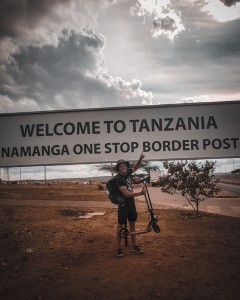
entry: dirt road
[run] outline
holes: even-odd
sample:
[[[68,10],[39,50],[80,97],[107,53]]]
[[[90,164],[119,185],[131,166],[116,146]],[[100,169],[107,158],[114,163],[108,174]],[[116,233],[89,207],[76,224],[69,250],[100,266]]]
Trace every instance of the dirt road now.
[[[116,258],[115,233],[117,219],[116,208],[101,207],[103,203],[109,204],[104,191],[98,191],[97,186],[88,186],[81,189],[77,186],[35,187],[11,187],[0,191],[0,195],[8,199],[32,201],[62,201],[63,206],[11,205],[0,205],[0,299],[9,300],[44,299],[48,300],[83,299],[108,299],[131,300],[160,299],[167,300],[178,299],[201,300],[211,299],[216,300],[235,300],[239,299],[240,259],[240,218],[235,218],[213,214],[202,213],[199,219],[195,218],[189,210],[161,209],[155,210],[161,230],[159,234],[153,232],[138,236],[138,242],[144,251],[142,255],[132,254],[129,239],[129,248],[123,245],[124,257]],[[137,230],[145,228],[148,221],[148,213],[141,207],[137,224]],[[80,219],[79,216],[87,212],[96,212],[102,210],[105,214],[101,216],[95,216],[89,219]],[[78,201],[78,206],[65,206],[69,199],[73,201]],[[93,202],[96,206],[90,207]]]

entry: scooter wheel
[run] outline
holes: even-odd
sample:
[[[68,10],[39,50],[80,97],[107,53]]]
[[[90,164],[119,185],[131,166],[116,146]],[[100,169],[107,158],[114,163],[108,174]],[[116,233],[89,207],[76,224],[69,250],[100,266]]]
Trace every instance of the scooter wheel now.
[[[124,227],[119,230],[119,234],[121,238],[126,238],[126,237],[129,233],[128,229]]]
[[[152,229],[153,227],[154,232],[159,233],[160,231],[160,227],[156,224],[152,224]]]

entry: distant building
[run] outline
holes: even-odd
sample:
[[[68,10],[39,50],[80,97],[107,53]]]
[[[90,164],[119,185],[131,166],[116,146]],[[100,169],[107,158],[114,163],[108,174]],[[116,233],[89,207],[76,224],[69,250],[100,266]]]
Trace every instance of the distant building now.
[[[240,169],[235,169],[237,170],[231,171],[231,175],[232,174],[240,173]]]

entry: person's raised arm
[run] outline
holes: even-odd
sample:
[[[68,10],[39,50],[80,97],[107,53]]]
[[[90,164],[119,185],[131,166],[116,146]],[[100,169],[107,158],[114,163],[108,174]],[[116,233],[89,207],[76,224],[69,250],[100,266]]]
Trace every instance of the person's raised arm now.
[[[140,156],[138,161],[137,161],[133,167],[133,173],[140,167],[142,159],[143,160],[145,156],[143,153],[143,151]]]

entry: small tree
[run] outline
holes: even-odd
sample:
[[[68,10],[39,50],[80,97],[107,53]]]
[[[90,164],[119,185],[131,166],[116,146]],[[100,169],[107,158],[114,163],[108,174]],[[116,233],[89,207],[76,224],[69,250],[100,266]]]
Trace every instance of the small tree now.
[[[141,167],[143,171],[147,172],[149,175],[150,177],[150,171],[159,171],[159,169],[160,169],[158,165],[154,164],[150,163],[152,162],[146,161],[148,162],[142,162],[142,163]]]
[[[215,162],[206,161],[205,164],[198,164],[194,161],[189,162],[164,162],[164,167],[168,170],[168,174],[164,176],[161,180],[162,191],[167,193],[172,194],[179,192],[186,198],[188,202],[196,213],[197,218],[199,214],[199,204],[207,198],[212,196],[220,192],[220,188],[217,187],[218,180],[213,178],[214,177],[213,172],[215,168]]]

